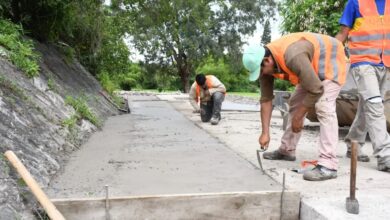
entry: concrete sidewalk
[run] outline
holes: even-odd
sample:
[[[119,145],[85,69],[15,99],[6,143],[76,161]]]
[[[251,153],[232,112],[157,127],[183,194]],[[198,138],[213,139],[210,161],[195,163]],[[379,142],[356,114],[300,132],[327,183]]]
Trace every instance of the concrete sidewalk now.
[[[319,126],[314,123],[306,123],[305,128],[296,153],[297,161],[293,162],[263,160],[263,166],[266,170],[267,174],[279,182],[282,182],[282,173],[286,172],[286,184],[289,189],[300,191],[302,196],[301,205],[301,219],[305,220],[320,219],[338,219],[342,220],[347,219],[390,219],[390,174],[376,170],[376,159],[370,156],[371,161],[368,163],[358,163],[357,175],[357,190],[356,195],[360,205],[360,215],[347,214],[345,207],[345,201],[349,194],[349,169],[350,160],[344,156],[346,149],[343,139],[349,128],[344,128],[340,129],[340,140],[337,154],[339,159],[338,179],[321,182],[310,182],[302,179],[302,175],[291,171],[293,168],[299,168],[300,161],[305,160],[313,160],[317,159],[318,151],[318,144]],[[192,108],[189,103],[185,98],[176,98],[170,96],[171,104],[197,125],[211,134],[254,165],[258,167],[255,151],[259,148],[258,139],[260,132],[260,119],[259,112],[222,112],[222,120],[218,126],[213,126],[208,123],[201,123],[199,115],[192,113]],[[280,143],[280,139],[283,133],[282,126],[282,120],[279,111],[274,111],[271,123],[271,142],[269,150],[274,150],[278,148]],[[363,151],[369,155],[372,155],[372,146],[368,141]],[[159,99],[167,99],[168,95],[161,95]]]
[[[194,124],[173,108],[168,102],[159,100],[154,96],[133,96],[130,101],[132,113],[109,118],[100,132],[95,133],[81,149],[73,153],[70,160],[66,165],[62,173],[53,180],[48,190],[51,198],[94,198],[104,196],[104,185],[110,185],[110,196],[155,195],[193,193],[212,193],[250,191],[274,191],[281,192],[282,186],[260,171],[257,167],[250,163],[212,136]]]

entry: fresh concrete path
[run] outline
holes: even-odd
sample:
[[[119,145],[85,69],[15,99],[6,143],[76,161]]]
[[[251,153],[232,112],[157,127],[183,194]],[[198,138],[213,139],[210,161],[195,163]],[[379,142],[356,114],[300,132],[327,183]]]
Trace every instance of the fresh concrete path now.
[[[231,149],[184,117],[181,113],[177,112],[168,102],[159,100],[154,96],[132,96],[130,101],[132,114],[113,117],[107,120],[102,130],[92,135],[89,141],[73,154],[61,174],[53,180],[48,190],[50,198],[95,198],[104,196],[104,186],[109,184],[110,196],[150,195],[161,194],[201,193],[251,191],[281,191],[282,187],[268,176],[262,175],[260,170]]]

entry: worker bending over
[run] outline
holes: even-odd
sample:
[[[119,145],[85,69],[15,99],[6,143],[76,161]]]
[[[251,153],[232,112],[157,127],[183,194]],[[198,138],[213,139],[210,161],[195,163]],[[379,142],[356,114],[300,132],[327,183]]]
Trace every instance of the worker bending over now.
[[[303,176],[304,180],[316,181],[327,180],[337,177],[338,160],[336,156],[336,149],[338,142],[338,123],[336,113],[336,99],[346,78],[346,60],[342,43],[334,38],[324,35],[312,33],[292,33],[268,44],[264,47],[252,45],[245,50],[243,56],[243,64],[250,72],[250,80],[257,80],[260,74],[261,104],[261,116],[262,130],[259,140],[260,147],[267,150],[270,140],[270,122],[272,111],[273,87],[274,79],[277,78],[290,81],[296,88],[289,101],[289,116],[286,130],[282,137],[280,148],[272,152],[264,152],[263,157],[270,160],[296,161],[295,151],[300,138],[305,116],[310,109],[314,109],[320,122],[319,151],[318,165],[313,169],[305,172]]]

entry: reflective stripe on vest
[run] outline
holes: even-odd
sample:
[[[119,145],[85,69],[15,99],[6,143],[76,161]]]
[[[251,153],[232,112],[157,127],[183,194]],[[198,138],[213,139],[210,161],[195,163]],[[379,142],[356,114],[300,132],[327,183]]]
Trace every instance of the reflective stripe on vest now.
[[[212,75],[206,75],[206,82],[205,82],[208,88],[212,88]],[[196,101],[199,102],[200,96],[200,87],[197,83],[196,85]]]
[[[359,11],[362,17],[355,20],[354,26],[349,33],[349,38],[350,57],[351,63],[366,62],[379,63],[383,62],[385,66],[390,66],[390,56],[389,52],[390,48],[390,1],[385,2],[384,16],[379,15],[375,1],[358,0],[359,7]]]
[[[288,74],[275,73],[273,77],[281,79],[288,80],[294,85],[298,84],[299,82],[297,75],[287,68],[284,57],[285,52],[289,46],[297,41],[304,39],[312,43],[314,47],[314,52],[312,62],[313,68],[321,81],[326,79],[334,81],[342,85],[345,83],[346,73],[346,64],[343,44],[336,39],[322,34],[306,33],[293,33],[285,36],[267,45],[276,61],[282,70]]]

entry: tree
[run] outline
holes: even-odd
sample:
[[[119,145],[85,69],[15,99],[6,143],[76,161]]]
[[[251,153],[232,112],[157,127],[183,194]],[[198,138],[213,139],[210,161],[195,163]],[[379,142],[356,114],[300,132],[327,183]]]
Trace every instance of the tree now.
[[[256,1],[248,0],[242,0],[238,1],[232,0],[173,0],[169,1],[147,0],[123,0],[121,8],[125,9],[130,19],[129,31],[128,32],[135,47],[145,56],[146,62],[150,62],[174,65],[180,78],[182,89],[187,93],[189,89],[189,78],[194,71],[201,60],[211,54],[216,57],[222,57],[225,53],[235,58],[235,62],[240,63],[240,50],[243,43],[241,37],[247,34],[252,34],[256,27],[256,23],[273,14],[272,8],[276,5],[273,0],[260,0]]]
[[[279,4],[279,9],[280,13],[283,18],[282,27],[283,32],[286,33],[298,32],[307,31],[326,34],[333,36],[338,33],[339,27],[339,19],[344,8],[345,1],[337,0],[285,0]]]
[[[267,19],[267,21],[265,23],[263,33],[261,40],[261,44],[265,45],[271,42],[271,29],[269,19]]]

